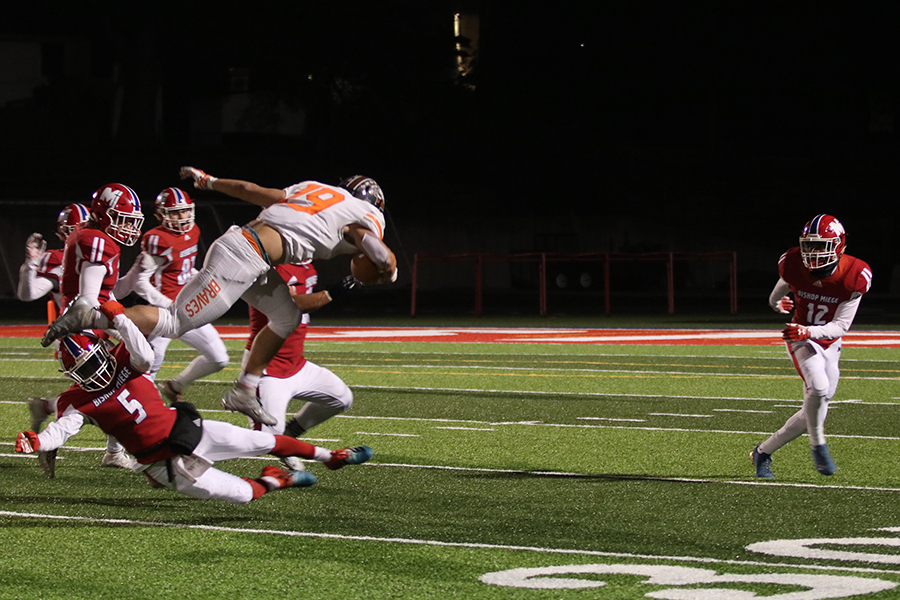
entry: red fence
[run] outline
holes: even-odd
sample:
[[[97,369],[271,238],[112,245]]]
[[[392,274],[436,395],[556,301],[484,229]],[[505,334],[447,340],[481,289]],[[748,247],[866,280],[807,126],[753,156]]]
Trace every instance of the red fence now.
[[[729,280],[730,310],[731,314],[737,314],[737,252],[690,253],[679,252],[625,253],[602,252],[577,254],[559,253],[527,253],[505,254],[483,253],[451,254],[415,253],[412,271],[411,316],[416,316],[417,277],[419,265],[427,263],[470,263],[475,265],[475,314],[479,317],[482,313],[482,272],[484,263],[517,262],[536,262],[538,266],[540,316],[547,316],[547,264],[554,262],[588,262],[603,263],[604,281],[605,314],[609,315],[611,311],[610,290],[610,268],[612,262],[643,262],[650,261],[666,263],[667,273],[668,313],[674,315],[674,262],[679,261],[727,261],[729,265]]]

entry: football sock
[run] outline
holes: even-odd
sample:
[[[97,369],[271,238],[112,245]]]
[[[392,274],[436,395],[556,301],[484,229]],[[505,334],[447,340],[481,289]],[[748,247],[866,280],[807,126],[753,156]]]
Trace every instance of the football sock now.
[[[275,435],[276,445],[270,452],[270,454],[278,457],[297,456],[308,459],[316,459],[316,453],[317,447],[304,441],[285,435]]]

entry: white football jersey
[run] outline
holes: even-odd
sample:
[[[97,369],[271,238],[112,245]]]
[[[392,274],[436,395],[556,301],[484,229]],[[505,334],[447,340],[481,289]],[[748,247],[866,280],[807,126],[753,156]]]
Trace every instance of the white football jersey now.
[[[345,189],[313,181],[304,181],[285,189],[285,200],[264,209],[260,214],[259,219],[280,233],[284,241],[285,263],[300,263],[314,259],[328,259],[338,255],[356,253],[356,246],[344,240],[342,232],[344,227],[353,224],[358,224],[372,231],[379,239],[383,238],[385,224],[382,212],[368,202],[355,198]]]

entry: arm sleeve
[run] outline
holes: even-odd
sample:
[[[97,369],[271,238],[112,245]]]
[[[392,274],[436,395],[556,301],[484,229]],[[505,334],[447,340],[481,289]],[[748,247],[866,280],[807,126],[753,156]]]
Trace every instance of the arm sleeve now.
[[[154,352],[152,347],[147,339],[127,316],[121,314],[114,318],[113,323],[123,342],[130,355],[131,365],[135,371],[147,373],[149,371],[154,359]]]
[[[99,263],[86,263],[82,270],[79,281],[79,294],[89,299],[93,304],[97,304],[101,288],[103,281],[106,276],[106,266]]]
[[[142,297],[153,306],[165,308],[172,304],[172,301],[158,290],[151,281],[151,277],[155,273],[157,269],[165,263],[166,259],[143,252],[131,270],[140,269],[134,283],[134,291]]]
[[[84,423],[84,415],[69,405],[62,416],[55,421],[50,422],[44,430],[39,433],[40,451],[47,451],[54,450],[60,447],[71,437],[79,432]]]
[[[769,306],[776,312],[780,312],[777,305],[780,299],[790,292],[790,285],[782,278],[779,279],[769,297]]]
[[[20,267],[19,274],[19,280],[17,290],[17,296],[20,301],[26,302],[36,300],[53,291],[55,286],[53,280],[44,277],[38,276],[35,266],[26,262]]]
[[[113,291],[113,295],[119,299],[127,297],[130,294],[135,291],[135,283],[140,273],[140,262],[143,254],[140,254],[127,273],[118,280],[115,285]]]
[[[809,326],[808,328],[811,339],[835,339],[843,336],[850,328],[857,312],[862,296],[860,295],[847,301],[843,302],[837,307],[834,319],[825,325]]]

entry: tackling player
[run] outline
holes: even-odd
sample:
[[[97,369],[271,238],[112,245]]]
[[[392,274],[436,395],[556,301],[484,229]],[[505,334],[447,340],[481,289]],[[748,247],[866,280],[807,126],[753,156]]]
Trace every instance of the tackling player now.
[[[842,338],[852,325],[862,297],[870,288],[873,274],[867,263],[845,253],[846,233],[841,223],[834,216],[822,214],[815,217],[806,224],[799,239],[799,247],[790,248],[779,260],[779,279],[769,297],[769,304],[777,313],[788,314],[794,311],[793,319],[782,332],[790,356],[803,381],[804,400],[802,408],[787,420],[781,429],[756,447],[751,453],[757,477],[774,478],[771,468],[771,455],[777,450],[806,432],[809,438],[814,466],[821,475],[831,475],[837,470],[826,444],[824,425],[829,402],[835,394],[839,378],[839,362]]]
[[[289,335],[301,323],[302,313],[292,300],[287,286],[272,265],[293,263],[300,264],[316,259],[327,259],[343,254],[364,253],[377,265],[382,275],[376,283],[390,283],[397,279],[396,257],[382,240],[384,229],[384,195],[375,180],[356,175],[334,186],[312,181],[304,181],[284,189],[264,188],[247,181],[215,178],[194,167],[181,167],[181,178],[192,178],[196,188],[217,191],[262,207],[259,218],[242,227],[233,226],[212,244],[200,272],[188,282],[167,310],[144,306],[129,307],[129,316],[147,336],[176,337],[220,317],[240,298],[267,315],[269,322],[256,337],[249,356],[233,389],[226,393],[222,403],[226,408],[246,414],[257,422],[272,425],[278,421],[263,409],[257,397],[257,387],[263,371]],[[91,327],[105,328],[109,324],[87,299],[75,305],[50,326],[42,341],[45,346],[65,334]]]
[[[141,244],[142,252],[120,285],[129,285],[152,306],[165,309],[172,305],[178,293],[197,272],[195,268],[201,231],[195,223],[195,208],[193,199],[179,188],[167,188],[158,195],[155,202],[155,215],[160,225],[144,233]],[[207,324],[186,332],[179,339],[200,353],[184,370],[173,378],[159,384],[162,395],[170,402],[181,401],[185,389],[194,381],[223,369],[230,363],[227,349],[213,325]],[[148,375],[154,380],[164,360],[166,351],[173,338],[156,336],[149,339],[156,355]],[[124,296],[123,288],[117,286],[116,291]]]
[[[268,465],[257,479],[241,478],[212,467],[215,461],[271,454],[278,457],[299,456],[321,462],[331,470],[365,462],[373,456],[371,448],[363,446],[332,451],[292,438],[243,428],[224,422],[204,420],[192,405],[181,401],[167,408],[153,382],[144,375],[154,360],[154,352],[146,338],[125,315],[121,304],[111,299],[98,308],[112,323],[122,341],[110,350],[106,342],[89,333],[68,335],[61,340],[59,355],[64,374],[76,382],[59,397],[60,417],[40,433],[28,431],[17,434],[15,452],[24,453],[58,448],[88,420],[95,423],[106,433],[120,439],[141,465],[137,470],[143,472],[153,486],[167,488],[195,498],[247,503],[275,489],[311,486],[317,478],[307,471],[289,471]]]

